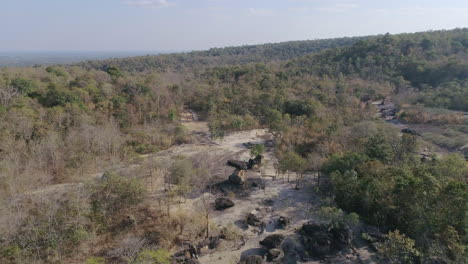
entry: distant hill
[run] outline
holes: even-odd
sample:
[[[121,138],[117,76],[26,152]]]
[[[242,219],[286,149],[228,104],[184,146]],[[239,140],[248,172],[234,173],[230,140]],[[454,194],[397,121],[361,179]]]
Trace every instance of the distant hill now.
[[[131,72],[142,72],[154,70],[163,71],[167,69],[174,69],[179,70],[189,68],[198,69],[211,66],[232,65],[237,65],[251,63],[262,63],[284,61],[331,48],[350,46],[361,40],[366,39],[370,37],[345,37],[339,38],[314,40],[296,41],[255,45],[248,45],[235,47],[215,48],[204,51],[196,51],[184,53],[165,54],[153,56],[146,56],[127,58],[100,60],[102,61],[89,61],[78,64],[89,69],[104,69],[109,66],[116,66],[123,70]]]
[[[25,67],[39,65],[44,65],[67,64],[76,63],[87,60],[99,60],[111,58],[118,58],[145,55],[151,52],[136,51],[134,52],[110,52],[88,51],[90,52],[82,51],[75,51],[66,52],[68,51],[58,52],[53,51],[23,52],[17,51],[15,52],[0,52],[0,67]],[[151,54],[158,54],[162,52],[154,52]]]

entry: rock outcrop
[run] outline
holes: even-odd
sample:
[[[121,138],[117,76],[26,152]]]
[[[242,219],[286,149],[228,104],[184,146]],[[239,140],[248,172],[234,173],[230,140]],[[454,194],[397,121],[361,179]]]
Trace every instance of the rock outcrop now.
[[[245,172],[244,170],[240,170],[236,169],[229,177],[229,182],[236,185],[240,185],[244,184],[245,180]]]
[[[252,213],[249,213],[246,218],[246,223],[251,226],[260,227],[262,225],[262,221],[260,220],[258,216]]]
[[[233,207],[235,205],[233,201],[227,198],[221,197],[222,198],[217,198],[215,201],[215,209],[218,210],[224,210],[228,208]]]
[[[284,236],[280,234],[274,234],[266,237],[264,240],[260,241],[260,244],[268,249],[272,249],[277,248],[280,246],[284,239]]]
[[[239,170],[245,170],[249,169],[249,166],[247,162],[236,160],[228,160],[227,163],[227,165],[231,166]]]

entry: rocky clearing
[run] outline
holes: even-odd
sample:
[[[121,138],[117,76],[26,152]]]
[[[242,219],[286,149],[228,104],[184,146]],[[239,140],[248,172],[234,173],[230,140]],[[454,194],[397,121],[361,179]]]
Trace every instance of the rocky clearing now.
[[[221,194],[203,193],[195,194],[184,203],[177,203],[171,206],[170,210],[175,212],[180,211],[193,216],[201,213],[196,209],[202,200],[210,202],[210,221],[213,229],[220,230],[226,226],[239,235],[240,239],[236,242],[223,240],[213,249],[205,249],[200,252],[198,262],[204,264],[231,264],[238,263],[251,255],[265,255],[267,250],[258,243],[271,234],[282,234],[286,237],[293,235],[308,221],[317,221],[316,212],[322,202],[316,187],[316,178],[312,175],[306,175],[299,185],[301,187],[296,190],[295,176],[291,175],[291,182],[287,183],[286,176],[275,179],[274,163],[277,162],[273,147],[268,147],[265,152],[261,168],[246,171],[246,184],[251,184],[251,180],[262,183],[255,188],[250,188],[247,195],[241,196]],[[192,160],[194,166],[204,166],[208,172],[208,177],[211,184],[225,181],[235,168],[225,165],[228,159],[245,160],[250,159],[250,151],[243,143],[263,143],[267,140],[271,140],[273,136],[263,129],[251,130],[229,134],[221,140],[210,140],[206,123],[192,120],[184,123],[192,138],[193,143],[179,145],[157,153],[140,157],[138,161],[131,164],[122,165],[115,170],[127,175],[140,175],[153,164],[169,166],[175,158],[182,157]],[[374,256],[364,243],[362,247],[355,246],[352,250],[324,261],[288,262],[282,263],[375,263]],[[147,186],[156,207],[158,201],[158,197],[164,190],[164,180],[159,174],[140,177],[147,181]],[[82,182],[53,185],[43,189],[28,193],[30,197],[39,195],[50,194],[56,195],[83,186]],[[226,197],[232,200],[236,205],[223,211],[215,211],[214,202],[217,197]],[[259,217],[265,225],[258,227],[250,226],[245,223],[246,216],[251,213]],[[277,229],[277,221],[280,216],[290,219],[290,224],[284,229]],[[100,177],[103,173],[92,176]]]
[[[243,260],[250,255],[263,255],[268,251],[258,243],[270,234],[284,234],[285,236],[293,234],[305,223],[311,220],[315,220],[315,212],[321,204],[321,199],[316,191],[316,178],[312,175],[306,175],[300,185],[299,189],[295,188],[296,184],[292,182],[288,183],[284,178],[274,178],[275,170],[273,165],[276,161],[273,148],[267,148],[264,154],[263,164],[260,170],[249,170],[246,174],[247,180],[260,180],[265,188],[254,188],[247,197],[229,197],[236,205],[223,211],[217,211],[213,210],[210,214],[210,221],[215,228],[219,230],[225,227],[233,228],[243,238],[236,243],[220,243],[215,249],[202,251],[198,260],[203,264],[233,264]],[[226,165],[227,159],[248,160],[250,155],[249,150],[243,143],[263,143],[272,137],[264,130],[254,130],[232,133],[221,140],[217,140],[207,143],[208,135],[200,122],[192,122],[187,125],[197,137],[205,138],[199,143],[185,144],[157,154],[153,159],[158,160],[164,160],[179,155],[192,159],[194,163],[201,162],[209,164],[212,181],[219,182],[227,179],[234,169]],[[345,254],[341,255],[342,261],[332,263],[374,263],[373,254],[365,247],[355,249],[354,254]],[[174,210],[182,210],[194,215],[198,213],[194,209],[202,197],[211,203],[211,208],[214,208],[214,200],[218,197],[225,197],[225,195],[206,193],[199,197],[191,199],[184,203],[171,209]],[[264,228],[255,227],[245,224],[246,216],[251,213],[257,215],[265,224]],[[276,228],[277,220],[281,215],[290,219],[290,224],[284,229]],[[318,261],[295,262],[296,263],[322,263]],[[295,175],[291,175],[291,180],[295,179]]]

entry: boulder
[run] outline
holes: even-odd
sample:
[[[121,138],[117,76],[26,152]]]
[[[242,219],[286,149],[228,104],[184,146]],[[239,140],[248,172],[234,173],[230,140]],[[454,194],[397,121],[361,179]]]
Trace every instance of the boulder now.
[[[215,201],[215,209],[218,210],[224,210],[228,208],[233,207],[235,205],[233,201],[227,198],[221,197],[222,198],[217,198]]]
[[[263,159],[263,155],[257,155],[254,160],[255,164],[259,165],[261,164]]]
[[[267,261],[273,261],[273,260],[278,258],[281,254],[281,251],[279,249],[273,248],[274,249],[270,249],[267,254]]]
[[[249,159],[248,164],[247,162],[248,169],[252,169],[256,164],[254,160],[253,159]]]
[[[254,255],[250,255],[252,256],[248,256],[242,263],[247,264],[263,264],[264,262],[264,260],[262,256]]]
[[[277,228],[281,228],[282,229],[286,228],[289,224],[290,222],[289,218],[282,216],[280,216],[277,222]]]
[[[261,164],[263,157],[262,155],[258,155],[253,159],[249,159],[248,163],[247,164],[249,169],[251,169],[256,165],[261,165]]]
[[[227,163],[227,165],[231,166],[239,170],[247,170],[248,168],[248,163],[243,161],[235,160],[228,160]]]
[[[413,129],[409,128],[403,128],[402,130],[401,128],[401,133],[405,134],[414,135],[418,135],[420,134]]]
[[[259,219],[257,215],[251,213],[247,215],[246,222],[247,224],[252,226],[259,227],[262,225],[262,221]]]
[[[280,246],[284,239],[284,236],[280,234],[274,234],[266,237],[264,240],[260,241],[260,245],[261,245],[269,249],[277,248]]]
[[[245,180],[245,177],[244,170],[235,170],[229,177],[229,182],[236,185],[240,185],[244,184]]]

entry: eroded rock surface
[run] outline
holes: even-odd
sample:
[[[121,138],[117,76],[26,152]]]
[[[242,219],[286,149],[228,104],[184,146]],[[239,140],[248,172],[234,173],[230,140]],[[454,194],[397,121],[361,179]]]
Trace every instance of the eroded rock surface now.
[[[284,236],[280,234],[274,234],[266,237],[264,240],[260,241],[260,245],[261,245],[269,249],[277,248],[280,246],[284,239]]]
[[[215,209],[218,210],[224,210],[228,208],[233,207],[235,205],[233,201],[227,198],[221,197],[222,198],[217,198],[215,201]]]

